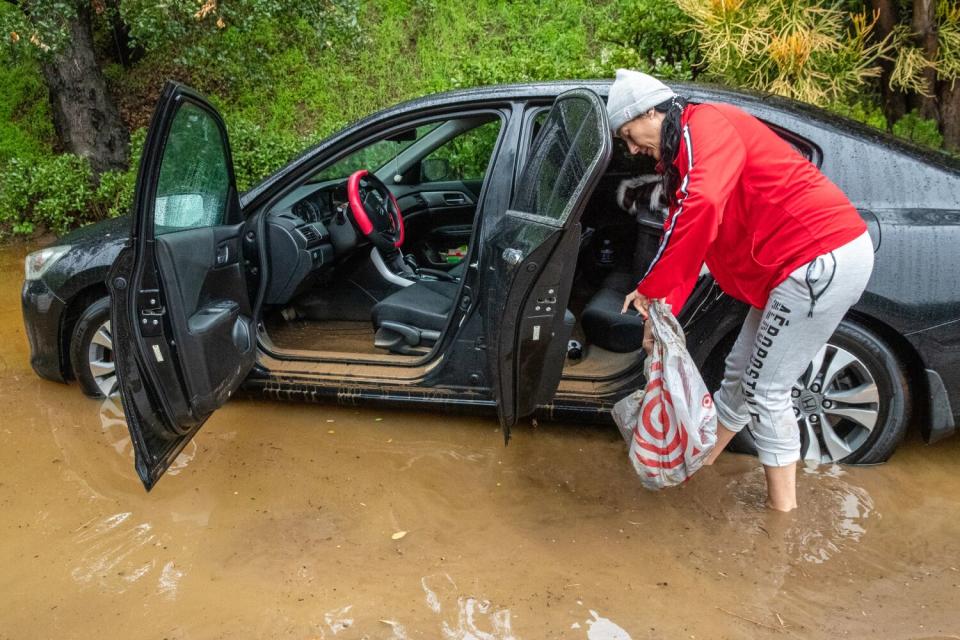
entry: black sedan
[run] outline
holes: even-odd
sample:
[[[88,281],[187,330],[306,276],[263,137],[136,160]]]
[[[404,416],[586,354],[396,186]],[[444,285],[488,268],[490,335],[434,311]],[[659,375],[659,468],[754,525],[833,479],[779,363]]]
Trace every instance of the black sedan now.
[[[88,395],[121,393],[135,449],[137,470],[149,489],[208,416],[242,386],[272,397],[497,412],[506,437],[518,418],[532,414],[575,420],[608,420],[610,405],[642,384],[641,320],[619,309],[656,249],[663,224],[657,201],[637,194],[653,169],[650,158],[632,157],[609,134],[603,100],[608,82],[495,86],[425,97],[379,112],[328,138],[243,195],[236,190],[226,129],[210,103],[180,84],[168,84],[159,101],[145,146],[132,216],[83,228],[28,257],[22,303],[36,372],[51,381],[75,378]],[[870,463],[887,459],[913,420],[928,442],[953,433],[960,399],[960,289],[953,277],[960,269],[960,164],[812,108],[775,98],[696,85],[676,85],[692,102],[729,101],[756,115],[843,189],[866,219],[878,257],[866,292],[795,386],[795,408],[807,460]],[[722,363],[746,313],[745,306],[723,294],[705,271],[680,316],[693,355],[711,386],[719,381]]]

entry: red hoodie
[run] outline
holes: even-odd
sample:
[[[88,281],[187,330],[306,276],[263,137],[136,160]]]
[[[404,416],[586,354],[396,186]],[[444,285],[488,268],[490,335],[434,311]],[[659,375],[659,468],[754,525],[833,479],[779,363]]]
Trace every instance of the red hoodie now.
[[[648,298],[665,298],[678,313],[692,291],[704,262],[723,291],[735,298],[763,309],[771,291],[798,267],[853,240],[865,232],[867,227],[843,192],[789,144],[760,121],[734,106],[723,104],[702,104],[686,106],[681,118],[682,131],[680,147],[675,162],[682,178],[677,193],[678,204],[670,210],[657,254],[636,289]]]

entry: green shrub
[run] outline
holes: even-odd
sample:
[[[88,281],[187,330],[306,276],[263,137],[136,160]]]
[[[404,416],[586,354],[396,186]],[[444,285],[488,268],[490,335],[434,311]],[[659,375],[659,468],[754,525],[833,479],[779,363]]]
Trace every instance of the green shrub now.
[[[307,147],[310,141],[306,138],[287,131],[281,131],[257,124],[241,117],[235,117],[228,121],[229,136],[238,190],[243,191],[250,188],[298,155]]]
[[[602,54],[603,62],[609,71],[616,68],[624,67],[642,71],[663,79],[689,80],[695,76],[695,63],[697,55],[698,38],[687,15],[671,0],[620,0],[611,7],[609,18],[598,32],[598,39],[606,44]]]
[[[888,130],[888,123],[887,119],[878,103],[860,100],[849,103],[838,103],[830,105],[829,109],[837,113],[858,121],[881,130]]]
[[[919,144],[939,149],[943,144],[943,137],[938,128],[937,122],[932,119],[923,118],[917,111],[910,111],[893,124],[892,130],[895,135],[905,138]]]
[[[889,128],[875,95],[863,92],[875,71],[879,48],[870,45],[868,21],[849,17],[865,5],[849,0],[835,6],[815,0],[570,0],[563,2],[480,0],[463,4],[433,0],[332,0],[307,4],[281,0],[240,0],[231,3],[190,0],[172,0],[161,7],[151,0],[125,0],[117,6],[130,25],[133,41],[144,46],[144,54],[130,69],[111,63],[105,71],[131,127],[143,124],[164,79],[182,80],[209,96],[228,124],[238,187],[247,190],[321,138],[366,115],[400,101],[433,92],[505,82],[610,77],[618,66],[638,69],[666,79],[710,78],[730,84],[767,90],[818,103],[866,123],[923,144],[939,146],[942,141],[934,123],[911,113]],[[133,135],[130,170],[104,173],[94,182],[88,164],[78,157],[53,155],[54,135],[45,86],[37,62],[0,56],[0,235],[32,233],[38,227],[60,232],[79,224],[124,214],[129,210],[145,131],[141,128]],[[460,140],[440,152],[458,172],[482,172],[490,140]]]
[[[0,54],[0,85],[3,89],[0,93],[0,167],[13,158],[26,158],[49,153],[54,134],[45,85],[36,64],[28,60],[14,61]]]
[[[851,15],[838,6],[817,0],[675,0],[694,25],[707,76],[730,85],[770,92],[821,106],[854,98],[880,73],[879,60],[887,51],[888,43],[872,43],[873,23],[865,13]]]
[[[142,128],[132,135],[131,151],[132,167],[125,171],[112,171],[101,174],[97,183],[88,160],[69,154],[54,155],[50,154],[10,160],[3,168],[4,180],[0,182],[0,237],[7,235],[29,235],[39,230],[47,230],[60,235],[76,226],[127,213],[132,202],[139,159],[146,131]]]
[[[95,214],[89,207],[94,191],[92,170],[88,160],[69,154],[41,157],[32,161],[13,159],[6,166],[6,179],[0,189],[0,224],[14,234],[31,234],[39,225],[60,235],[78,223],[89,221]]]

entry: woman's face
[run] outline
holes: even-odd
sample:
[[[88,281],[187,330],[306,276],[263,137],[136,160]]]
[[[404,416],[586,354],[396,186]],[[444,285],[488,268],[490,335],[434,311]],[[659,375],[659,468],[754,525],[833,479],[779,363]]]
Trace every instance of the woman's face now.
[[[633,155],[641,154],[648,155],[658,162],[660,158],[660,149],[661,127],[665,114],[650,108],[648,112],[629,121],[622,126],[618,132],[618,136],[626,143],[629,152]]]

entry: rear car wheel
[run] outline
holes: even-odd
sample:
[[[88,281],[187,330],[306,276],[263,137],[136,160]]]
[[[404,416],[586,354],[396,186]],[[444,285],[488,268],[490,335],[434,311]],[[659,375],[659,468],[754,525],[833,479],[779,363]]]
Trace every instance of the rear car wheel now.
[[[793,405],[801,436],[801,455],[804,459],[822,463],[838,462],[864,464],[879,463],[888,459],[904,436],[911,413],[911,399],[905,373],[895,353],[873,332],[855,323],[844,321],[816,356],[792,389]],[[732,443],[731,450],[756,452],[749,429],[744,429]]]
[[[118,387],[110,322],[110,300],[108,296],[97,300],[85,309],[76,323],[70,343],[70,361],[75,378],[79,383],[84,393],[91,397],[106,397],[116,394]]]

